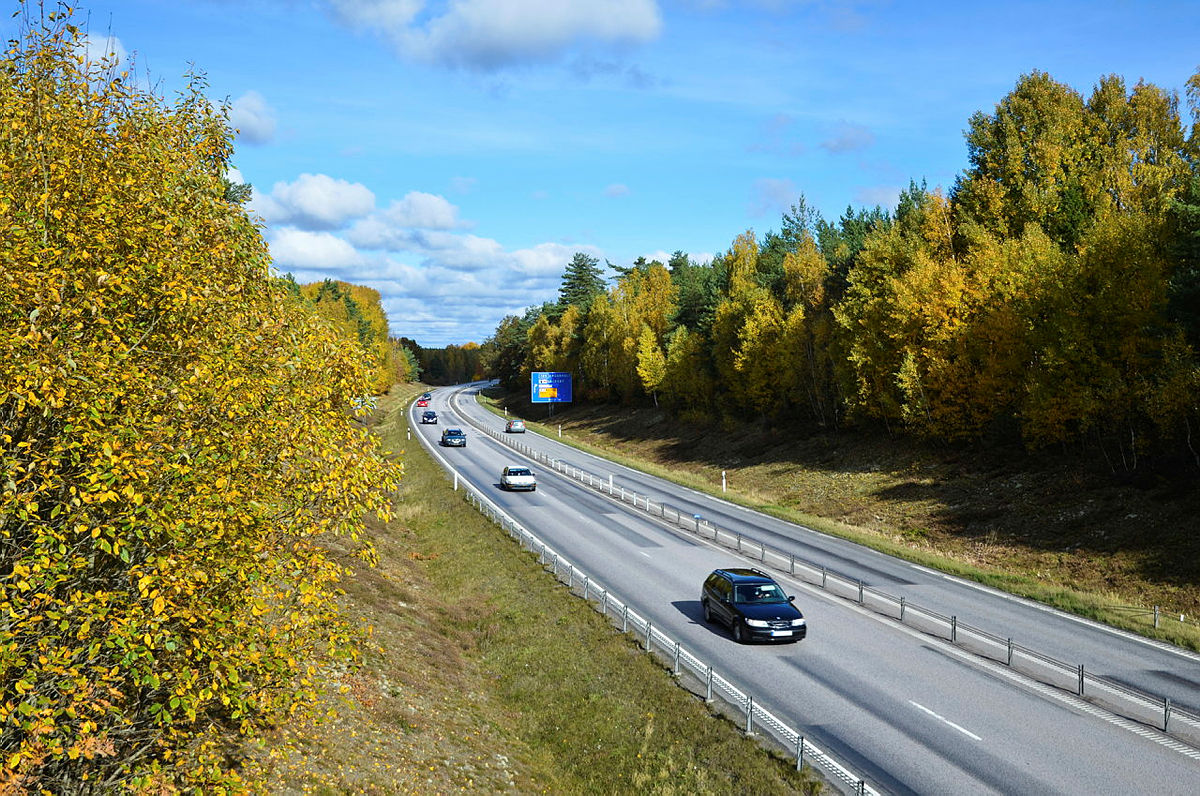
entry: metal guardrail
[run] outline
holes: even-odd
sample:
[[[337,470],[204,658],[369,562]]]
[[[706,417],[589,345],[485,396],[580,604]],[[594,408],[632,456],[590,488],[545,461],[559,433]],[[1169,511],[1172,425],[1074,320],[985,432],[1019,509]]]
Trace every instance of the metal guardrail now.
[[[892,595],[853,578],[770,545],[746,533],[721,527],[696,514],[688,513],[666,503],[657,502],[615,483],[612,475],[605,479],[546,455],[500,431],[472,424],[476,429],[488,434],[519,453],[587,486],[694,535],[730,549],[857,604],[989,660],[996,661],[1039,682],[1073,694],[1107,710],[1163,732],[1196,746],[1200,746],[1200,713],[1175,706],[1168,697],[1157,696],[1087,671],[1084,665],[1065,662],[1015,643],[1012,639],[999,636],[908,601],[905,597]]]
[[[588,574],[521,525],[464,478],[437,453],[423,434],[417,437],[454,479],[456,489],[462,489],[468,502],[502,528],[524,548],[538,555],[539,563],[567,586],[571,594],[581,597],[625,633],[632,633],[640,646],[666,664],[670,663],[673,675],[679,677],[686,673],[696,678],[705,691],[705,700],[710,703],[719,697],[745,718],[745,733],[750,736],[757,730],[765,732],[786,749],[793,750],[797,771],[807,764],[819,768],[841,792],[858,796],[880,796],[878,792],[861,777],[756,701],[753,695],[743,691],[675,639],[662,631],[620,599],[599,580]]]

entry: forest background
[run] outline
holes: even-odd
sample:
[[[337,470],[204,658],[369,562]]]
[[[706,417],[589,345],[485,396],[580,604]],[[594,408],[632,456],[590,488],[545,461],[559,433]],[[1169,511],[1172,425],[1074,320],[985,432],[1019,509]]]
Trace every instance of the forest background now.
[[[1149,457],[1168,466],[1200,467],[1196,437],[1200,420],[1200,71],[1187,81],[1188,120],[1181,115],[1179,96],[1146,82],[1129,87],[1119,75],[1102,77],[1088,98],[1040,71],[1023,76],[991,113],[977,112],[967,123],[968,167],[946,193],[912,181],[895,209],[850,207],[838,220],[825,220],[800,197],[776,230],[759,238],[749,229],[709,264],[697,264],[680,250],[665,263],[641,259],[617,271],[610,290],[597,261],[580,252],[568,267],[558,300],[504,319],[484,346],[486,369],[513,389],[523,388],[534,369],[575,373],[575,394],[584,401],[654,402],[683,420],[702,424],[751,418],[801,435],[869,427],[922,440],[1020,442],[1030,449],[1084,445],[1123,472],[1146,467]]]

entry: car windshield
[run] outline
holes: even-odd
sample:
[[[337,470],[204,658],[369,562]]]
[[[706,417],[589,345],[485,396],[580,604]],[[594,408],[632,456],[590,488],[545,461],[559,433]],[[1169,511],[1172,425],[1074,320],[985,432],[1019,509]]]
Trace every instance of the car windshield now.
[[[444,433],[448,436],[460,436],[464,433],[459,429],[449,429]]]
[[[508,472],[509,476],[526,476],[531,475],[530,470],[523,468],[509,468]]]
[[[778,603],[787,602],[786,597],[777,584],[771,583],[741,585],[736,587],[735,596],[735,603]]]

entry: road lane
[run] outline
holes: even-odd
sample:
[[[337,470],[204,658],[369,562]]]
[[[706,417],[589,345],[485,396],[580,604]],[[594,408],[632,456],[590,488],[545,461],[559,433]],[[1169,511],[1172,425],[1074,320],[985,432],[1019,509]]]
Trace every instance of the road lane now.
[[[740,532],[883,591],[1006,639],[1075,666],[1082,664],[1087,671],[1170,700],[1174,706],[1200,714],[1200,654],[1127,633],[974,583],[922,567],[838,538],[750,510],[585,453],[539,434],[527,433],[521,441],[547,455],[606,479],[611,475],[615,484],[680,509],[685,514],[699,514],[720,527]],[[476,403],[472,395],[457,402],[460,412],[475,424],[502,430],[503,420]]]
[[[793,646],[736,646],[724,630],[703,623],[697,596],[702,579],[713,567],[747,563],[728,552],[680,533],[549,470],[533,466],[539,477],[538,492],[507,494],[497,488],[500,468],[521,459],[484,435],[469,432],[469,447],[440,451],[466,478],[583,570],[600,579],[655,624],[701,656],[773,712],[859,770],[881,791],[901,793],[1093,793],[1149,790],[1185,793],[1200,772],[1196,761],[1077,709],[1065,700],[1049,699],[1023,685],[1021,680],[976,665],[967,655],[806,585],[780,578],[810,619],[810,638]],[[454,414],[441,390],[434,396],[445,427]],[[969,732],[930,717],[929,710]],[[416,430],[435,438],[437,426]]]

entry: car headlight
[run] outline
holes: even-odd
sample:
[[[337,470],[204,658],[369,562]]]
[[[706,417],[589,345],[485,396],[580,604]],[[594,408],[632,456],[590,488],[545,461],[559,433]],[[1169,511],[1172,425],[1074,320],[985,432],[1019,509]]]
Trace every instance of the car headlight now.
[[[765,628],[770,626],[768,621],[763,620],[749,619],[745,619],[746,624],[752,627]]]
[[[800,627],[805,625],[806,623],[804,618],[792,619],[791,623],[793,627]]]

